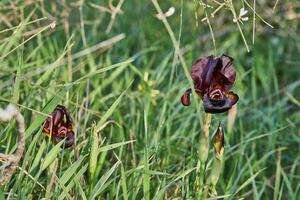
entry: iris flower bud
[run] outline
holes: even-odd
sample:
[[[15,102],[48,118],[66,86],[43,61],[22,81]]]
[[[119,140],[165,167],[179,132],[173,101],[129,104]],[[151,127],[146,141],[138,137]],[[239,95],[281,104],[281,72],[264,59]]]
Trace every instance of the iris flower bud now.
[[[219,122],[219,125],[215,134],[214,147],[215,151],[215,155],[217,159],[221,160],[222,157],[224,152],[224,132],[221,122]]]
[[[219,179],[221,172],[222,168],[222,164],[224,151],[224,131],[221,122],[219,122],[219,125],[215,134],[214,146],[215,152],[215,159],[212,166],[212,170],[210,175],[210,179],[209,180],[212,187],[211,189],[216,192],[215,190],[215,186],[217,183]]]

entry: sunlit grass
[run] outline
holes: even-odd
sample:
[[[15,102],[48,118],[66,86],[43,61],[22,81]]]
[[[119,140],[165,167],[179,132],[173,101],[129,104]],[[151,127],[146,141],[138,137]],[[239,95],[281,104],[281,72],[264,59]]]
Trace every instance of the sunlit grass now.
[[[220,5],[214,1],[205,9],[200,5],[197,11],[197,27],[195,21],[195,2],[134,1],[89,1],[82,4],[59,2],[27,2],[15,1],[16,6],[11,6],[7,1],[0,2],[0,106],[5,108],[8,103],[16,104],[24,117],[26,126],[26,148],[18,170],[7,184],[1,188],[1,196],[12,199],[38,199],[42,198],[59,199],[192,199],[198,196],[195,185],[203,111],[200,99],[195,96],[190,107],[183,107],[180,102],[181,95],[192,83],[188,75],[191,64],[198,58],[216,51],[218,55],[224,53],[233,57],[237,72],[235,90],[240,96],[233,125],[225,128],[225,143],[224,166],[216,188],[220,199],[298,199],[300,194],[299,169],[300,158],[299,69],[299,23],[294,15],[299,5],[296,0],[288,3],[275,0],[271,6],[257,1],[254,9],[252,1],[243,1],[249,13],[249,20],[239,24],[233,22],[232,8],[238,13],[243,4],[232,1],[224,1],[235,7],[223,6],[216,12]],[[58,103],[70,109],[74,122],[73,126],[76,136],[75,148],[63,149],[53,144],[41,131],[41,125]],[[0,124],[0,153],[13,153],[17,146],[15,121]],[[227,125],[227,114],[213,115],[210,130],[211,136],[220,121]],[[175,14],[158,21],[156,14],[165,12],[171,6],[175,6]],[[211,172],[214,156],[213,148],[210,148],[207,172]],[[209,16],[209,24],[200,20]],[[249,54],[243,40],[248,41]],[[271,28],[264,23],[271,23],[275,28]],[[254,29],[253,13],[256,17]],[[241,30],[245,33],[242,39]]]

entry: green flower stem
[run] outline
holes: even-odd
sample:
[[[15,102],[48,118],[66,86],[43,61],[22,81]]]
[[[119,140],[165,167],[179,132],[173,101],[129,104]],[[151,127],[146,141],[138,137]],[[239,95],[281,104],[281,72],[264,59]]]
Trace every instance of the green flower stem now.
[[[208,157],[209,149],[209,138],[204,135],[201,135],[200,139],[199,150],[199,157],[200,163],[201,165],[205,165],[206,162]]]
[[[207,113],[206,112],[203,125],[202,134],[200,135],[199,154],[199,161],[197,165],[197,169],[196,186],[196,190],[198,199],[201,199],[204,185],[205,172],[206,168],[206,164],[209,152],[209,129],[211,121],[211,114]]]

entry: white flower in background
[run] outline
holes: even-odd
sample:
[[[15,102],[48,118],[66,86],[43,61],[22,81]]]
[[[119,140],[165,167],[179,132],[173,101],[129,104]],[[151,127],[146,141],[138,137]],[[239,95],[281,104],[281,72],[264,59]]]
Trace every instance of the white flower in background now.
[[[249,18],[246,16],[244,16],[248,13],[248,9],[247,11],[243,6],[240,10],[239,15],[238,17],[233,19],[233,22],[236,23],[237,21],[241,21],[239,22],[243,23],[243,21],[248,21]]]
[[[50,28],[53,29],[56,27],[56,22],[54,21],[50,24]]]
[[[175,8],[174,7],[170,7],[167,12],[166,12],[162,14],[156,14],[156,17],[160,20],[164,19],[163,18],[163,16],[168,17],[172,16],[175,12]]]

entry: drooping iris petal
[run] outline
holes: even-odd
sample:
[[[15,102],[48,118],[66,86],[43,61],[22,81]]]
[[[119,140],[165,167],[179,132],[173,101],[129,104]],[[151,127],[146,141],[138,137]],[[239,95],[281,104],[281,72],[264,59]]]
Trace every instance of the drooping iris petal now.
[[[203,100],[204,108],[205,112],[210,113],[220,113],[224,112],[228,110],[237,102],[239,98],[238,95],[237,95],[232,92],[227,92],[229,93],[226,93],[223,99],[210,99],[207,94],[204,95]]]
[[[50,130],[51,126],[50,128],[51,120],[51,118],[48,118],[44,123],[43,128],[43,132],[48,135],[50,134]]]
[[[70,132],[69,132],[63,135],[59,134],[53,137],[53,140],[55,144],[56,144],[65,139],[65,141],[63,145],[60,147],[65,148],[71,147],[74,143],[74,139],[75,140],[73,131],[72,131]]]
[[[192,93],[191,89],[188,89],[188,91],[187,89],[183,95],[182,94],[181,101],[184,106],[189,106],[190,104],[190,94]]]
[[[237,103],[238,99],[239,101],[239,96],[231,91],[227,93],[225,94],[227,95],[225,95],[227,99],[227,100],[231,106],[232,106]]]

